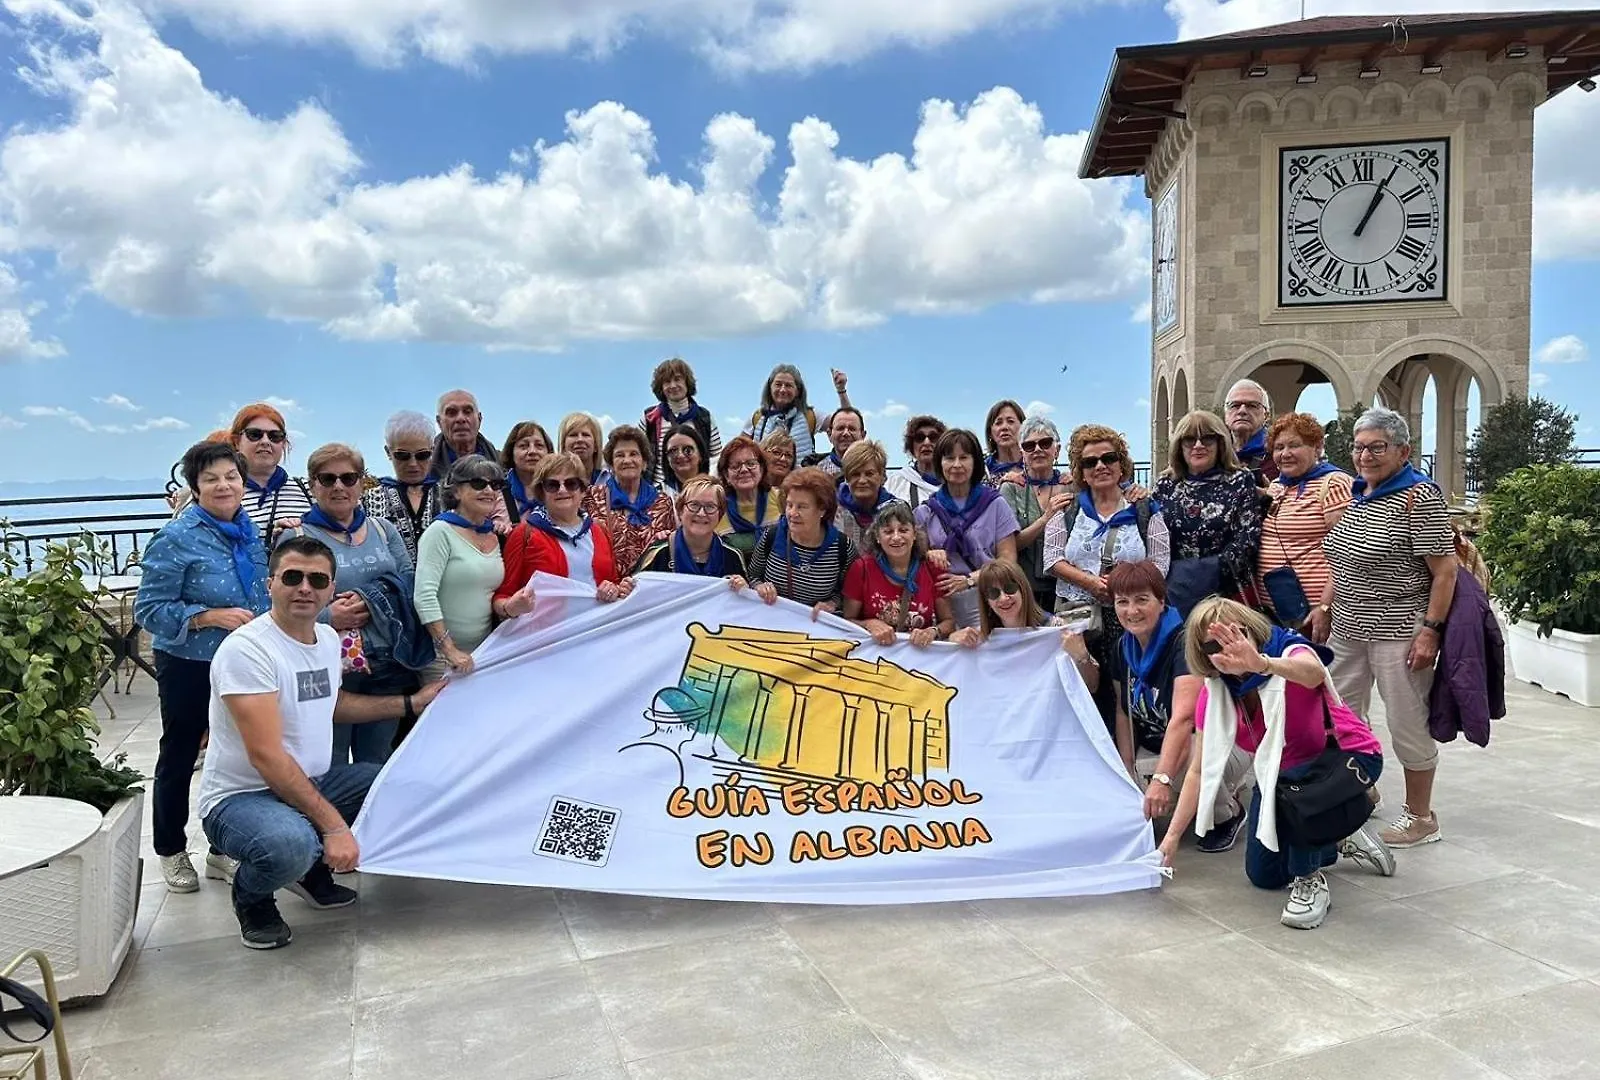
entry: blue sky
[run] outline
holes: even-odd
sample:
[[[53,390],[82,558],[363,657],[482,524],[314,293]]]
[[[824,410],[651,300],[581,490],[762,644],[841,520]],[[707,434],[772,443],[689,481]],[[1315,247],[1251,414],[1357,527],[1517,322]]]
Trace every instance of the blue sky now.
[[[1115,47],[1279,21],[1294,9],[1257,0],[1087,5],[1045,0],[984,0],[923,7],[894,0],[689,0],[676,4],[594,0],[579,21],[547,4],[505,5],[482,0],[333,0],[315,5],[179,0],[64,5],[56,0],[0,0],[0,45],[7,57],[0,102],[0,481],[158,477],[184,448],[250,399],[284,399],[300,451],[335,438],[355,442],[377,463],[383,418],[402,406],[430,413],[438,392],[462,384],[480,395],[491,436],[523,418],[554,422],[579,407],[621,422],[649,405],[648,374],[662,356],[688,357],[718,421],[748,417],[772,363],[796,362],[825,401],[830,366],[845,370],[870,432],[895,446],[907,409],[975,426],[996,397],[1040,403],[1064,429],[1090,419],[1118,425],[1142,454],[1148,431],[1147,204],[1132,183],[1077,181],[1077,157]],[[1542,199],[1589,226],[1536,240],[1533,324],[1534,377],[1543,392],[1582,414],[1580,441],[1599,445],[1600,399],[1587,357],[1600,332],[1592,286],[1600,245],[1600,99],[1572,93],[1543,110],[1536,168]]]

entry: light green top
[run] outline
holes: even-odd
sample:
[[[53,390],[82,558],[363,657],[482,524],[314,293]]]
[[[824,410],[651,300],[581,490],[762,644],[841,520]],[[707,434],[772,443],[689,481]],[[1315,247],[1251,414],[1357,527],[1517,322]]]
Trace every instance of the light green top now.
[[[474,650],[488,635],[492,627],[491,597],[505,575],[499,547],[487,553],[480,551],[455,528],[446,522],[436,521],[427,527],[418,543],[414,598],[416,610],[422,622],[428,624],[443,620],[457,647],[467,652]]]

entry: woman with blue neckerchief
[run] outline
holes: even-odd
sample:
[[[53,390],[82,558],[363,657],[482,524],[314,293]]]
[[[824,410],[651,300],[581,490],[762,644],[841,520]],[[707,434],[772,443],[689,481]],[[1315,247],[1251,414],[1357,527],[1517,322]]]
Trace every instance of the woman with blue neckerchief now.
[[[583,508],[609,536],[616,567],[624,571],[632,567],[652,544],[671,537],[678,526],[672,496],[647,479],[653,471],[649,438],[642,429],[626,424],[611,429],[604,446],[603,458],[607,466],[606,478],[586,492]]]
[[[811,607],[813,620],[823,612],[839,612],[842,603],[844,579],[858,553],[853,542],[832,524],[837,511],[837,495],[832,478],[823,470],[805,466],[790,473],[784,481],[783,517],[759,537],[749,563],[752,583],[764,602],[773,603],[780,597]]]
[[[1024,455],[1020,447],[1019,434],[1025,418],[1023,408],[1015,400],[1003,399],[994,404],[987,413],[984,428],[987,452],[984,461],[983,483],[997,487],[1007,478],[1019,478],[1025,467]]]
[[[750,435],[742,434],[731,439],[718,458],[717,472],[725,491],[724,515],[717,527],[717,532],[728,546],[740,552],[748,562],[761,533],[778,522],[782,515],[782,500],[779,492],[773,489],[768,478],[767,459],[760,445]]]
[[[980,603],[975,587],[977,572],[997,557],[1016,562],[1018,524],[1014,513],[996,488],[982,483],[983,457],[978,437],[964,429],[949,429],[941,436],[935,452],[936,470],[942,483],[938,492],[915,510],[915,518],[931,546],[927,557],[938,576],[938,589],[950,602],[959,627],[979,626]]]
[[[1428,709],[1440,639],[1454,596],[1458,567],[1447,507],[1437,485],[1411,465],[1411,435],[1405,418],[1390,409],[1374,408],[1361,415],[1354,427],[1352,457],[1358,476],[1352,486],[1353,500],[1322,543],[1333,573],[1319,601],[1332,614],[1328,642],[1334,655],[1331,671],[1336,689],[1358,714],[1366,717],[1374,684],[1382,700],[1394,751],[1404,770],[1405,803],[1398,818],[1379,835],[1389,847],[1405,848],[1433,842],[1441,836],[1431,800],[1439,754],[1428,727]]]
[[[311,504],[312,498],[304,483],[297,477],[290,476],[282,463],[291,447],[283,413],[270,403],[258,402],[244,407],[237,412],[230,429],[232,442],[244,461],[245,498],[242,505],[266,543],[270,542],[279,523],[297,519]]]
[[[842,455],[842,479],[837,488],[838,509],[834,519],[835,526],[853,542],[859,551],[867,550],[866,535],[880,512],[885,506],[898,501],[884,486],[887,470],[887,456],[882,444],[863,440],[852,444]]]
[[[1168,600],[1185,618],[1195,603],[1209,595],[1240,596],[1253,585],[1262,518],[1260,496],[1253,473],[1241,467],[1227,429],[1215,414],[1199,409],[1183,416],[1173,428],[1168,471],[1157,481],[1154,496],[1162,510],[1169,535],[1171,558],[1168,574]]]
[[[363,505],[368,515],[385,520],[395,527],[414,567],[419,538],[442,508],[438,494],[438,481],[432,470],[434,421],[418,412],[408,410],[394,413],[385,424],[385,453],[390,462],[393,475],[381,479],[363,494]]]
[[[550,436],[542,426],[534,421],[522,421],[513,426],[499,455],[499,463],[505,471],[505,487],[504,496],[507,516],[512,525],[521,522],[539,503],[539,494],[531,478],[539,463],[554,448]]]
[[[789,364],[778,364],[772,370],[763,388],[760,407],[744,431],[759,443],[770,433],[779,430],[786,431],[794,441],[798,461],[814,452],[814,435],[817,425],[816,413],[808,403],[804,380],[797,368]]]
[[[722,485],[710,477],[697,477],[686,483],[676,502],[677,519],[680,523],[669,539],[657,543],[645,552],[634,568],[635,573],[644,571],[727,578],[736,592],[745,587],[746,564],[742,553],[724,541],[715,531],[723,515],[725,497]]]
[[[1263,599],[1262,609],[1282,625],[1298,629],[1317,643],[1327,642],[1331,626],[1330,613],[1319,605],[1331,573],[1322,542],[1350,504],[1353,477],[1323,458],[1324,430],[1315,416],[1292,412],[1276,419],[1267,435],[1277,475],[1267,488],[1268,507],[1264,515],[1257,567],[1257,595]]]
[[[891,493],[915,509],[938,490],[940,482],[935,472],[935,449],[939,438],[946,429],[946,425],[936,417],[924,414],[912,416],[907,422],[904,431],[903,447],[908,459],[907,463],[888,477],[885,485]]]
[[[197,892],[200,882],[188,854],[187,826],[190,784],[203,737],[208,729],[211,659],[227,634],[243,626],[268,609],[266,551],[257,528],[243,508],[245,462],[233,445],[201,442],[185,452],[181,470],[193,500],[152,538],[141,561],[142,575],[134,606],[134,619],[151,634],[162,722],[161,738],[152,791],[154,845],[168,889],[175,892]],[[206,876],[231,881],[232,863],[215,851],[206,857]]]
[[[926,543],[918,534],[912,509],[904,503],[893,498],[884,505],[865,532],[863,551],[847,572],[843,588],[843,617],[861,625],[879,645],[890,645],[898,634],[909,634],[910,643],[921,648],[955,633],[955,621],[947,600],[938,593],[935,577],[926,557]],[[850,448],[855,452],[862,443]]]
[[[1046,611],[1054,611],[1057,581],[1050,571],[1053,562],[1046,560],[1046,531],[1049,523],[1071,504],[1074,494],[1072,479],[1056,468],[1055,462],[1062,447],[1058,428],[1042,415],[1025,419],[1020,430],[1023,470],[1010,476],[1013,481],[1002,484],[1000,491],[1016,517],[1020,530],[1017,538],[1018,562],[1028,576],[1036,603]]]

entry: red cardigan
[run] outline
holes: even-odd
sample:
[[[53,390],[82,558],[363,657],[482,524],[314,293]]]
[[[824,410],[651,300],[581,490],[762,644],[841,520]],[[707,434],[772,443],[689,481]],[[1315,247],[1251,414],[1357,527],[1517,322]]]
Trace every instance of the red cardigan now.
[[[507,598],[525,586],[535,573],[541,571],[559,577],[569,577],[567,552],[563,544],[546,532],[523,522],[508,535],[503,553],[504,577],[494,596],[495,600]],[[605,530],[597,525],[588,532],[594,543],[592,567],[595,583],[619,581],[610,539]]]

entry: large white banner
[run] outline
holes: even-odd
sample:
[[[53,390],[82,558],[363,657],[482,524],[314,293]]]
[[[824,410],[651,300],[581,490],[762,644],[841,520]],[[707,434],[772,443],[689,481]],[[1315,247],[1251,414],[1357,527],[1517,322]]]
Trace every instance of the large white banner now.
[[[878,647],[852,625],[782,601],[772,607],[715,579],[645,574],[627,601],[604,606],[566,580],[536,577],[536,611],[499,629],[476,652],[476,672],[447,686],[378,778],[356,825],[362,872],[690,898],[864,904],[1099,893],[1154,887],[1161,875],[1140,793],[1124,772],[1084,685],[1053,632],[1002,632],[977,651],[951,645]]]

